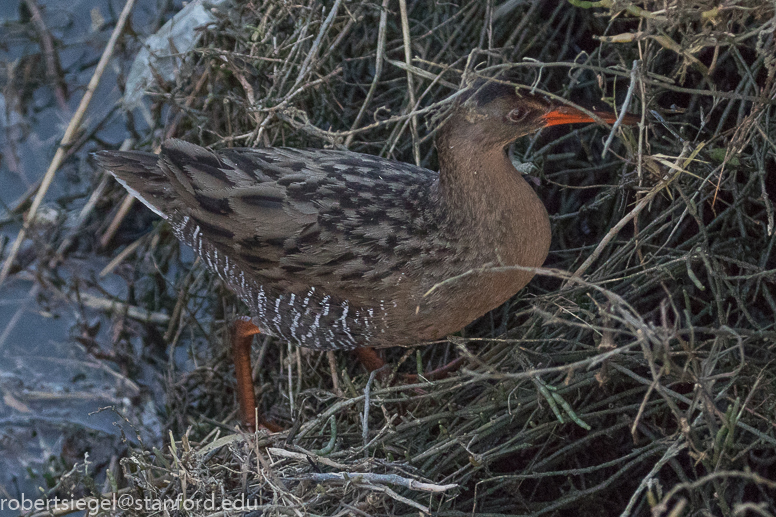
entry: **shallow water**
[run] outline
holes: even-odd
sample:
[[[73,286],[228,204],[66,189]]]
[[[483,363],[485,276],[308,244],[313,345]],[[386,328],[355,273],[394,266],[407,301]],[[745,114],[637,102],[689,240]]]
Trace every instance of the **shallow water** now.
[[[112,321],[103,311],[84,308],[78,303],[78,292],[121,299],[127,296],[126,281],[117,273],[98,278],[114,251],[95,254],[96,238],[76,231],[74,248],[53,274],[37,265],[47,246],[57,246],[76,224],[79,213],[102,178],[90,166],[87,153],[97,150],[96,143],[87,143],[61,166],[40,210],[40,223],[22,247],[17,260],[24,271],[12,273],[0,288],[0,463],[0,500],[36,500],[50,483],[52,476],[88,455],[94,471],[104,470],[137,435],[149,439],[159,432],[158,412],[159,380],[141,366],[129,376],[118,361],[103,360],[99,355],[112,353]],[[41,180],[88,83],[124,2],[95,0],[75,2],[36,1],[53,41],[63,73],[65,95],[60,97],[46,76],[45,60],[25,0],[0,1],[0,197],[0,237],[3,241],[3,261],[20,228],[20,211],[9,213]],[[129,136],[123,116],[115,107],[121,96],[117,79],[128,70],[130,59],[140,45],[135,39],[132,48],[119,48],[106,71],[81,126],[84,131],[95,131],[95,139],[114,146]],[[152,34],[181,4],[163,0],[137,0],[131,19],[131,27],[141,37]],[[132,352],[139,358],[143,353],[140,337],[130,342]],[[19,514],[5,506],[0,516]],[[130,429],[124,417],[136,427]]]

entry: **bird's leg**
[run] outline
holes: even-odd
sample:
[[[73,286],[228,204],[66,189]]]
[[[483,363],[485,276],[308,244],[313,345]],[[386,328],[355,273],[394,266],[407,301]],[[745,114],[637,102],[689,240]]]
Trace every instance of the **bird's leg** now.
[[[370,372],[378,370],[387,364],[378,354],[376,350],[373,348],[360,347],[353,350],[354,353],[365,368]]]
[[[464,357],[459,357],[445,365],[429,372],[422,373],[422,378],[429,381],[445,379],[451,373],[460,368],[463,363]],[[406,374],[401,377],[408,383],[415,383],[420,380],[421,376],[417,374]]]
[[[371,372],[382,368],[386,363],[377,353],[374,348],[361,348],[354,349],[354,352],[365,368]],[[460,367],[463,362],[463,357],[459,357],[446,365],[431,371],[423,374],[422,377],[427,380],[440,380],[445,378]],[[399,377],[408,383],[417,383],[421,376],[415,374],[403,374]]]
[[[264,428],[272,432],[280,432],[282,428],[261,418],[258,412],[255,400],[250,353],[253,340],[253,336],[260,333],[260,329],[250,322],[250,318],[244,317],[238,319],[233,326],[232,352],[237,382],[237,391],[241,422],[246,428],[252,432],[259,428]]]

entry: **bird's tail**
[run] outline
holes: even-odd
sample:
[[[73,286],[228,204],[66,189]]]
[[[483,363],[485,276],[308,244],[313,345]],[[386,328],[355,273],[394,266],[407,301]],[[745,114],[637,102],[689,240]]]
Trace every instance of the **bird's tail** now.
[[[172,205],[175,201],[169,179],[160,168],[159,157],[151,153],[136,151],[99,151],[94,155],[99,166],[114,176],[131,194],[164,219],[168,218]]]

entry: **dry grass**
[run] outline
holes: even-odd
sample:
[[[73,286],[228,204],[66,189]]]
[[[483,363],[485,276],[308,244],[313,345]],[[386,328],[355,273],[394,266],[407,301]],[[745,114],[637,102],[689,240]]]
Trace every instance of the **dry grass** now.
[[[234,424],[233,377],[222,347],[192,372],[170,376],[168,428],[176,443],[159,452],[135,448],[124,461],[120,489],[148,497],[250,500],[270,515],[417,515],[419,511],[447,516],[556,515],[775,515],[776,480],[776,319],[773,197],[776,193],[776,59],[774,6],[760,1],[704,1],[507,2],[421,0],[409,3],[406,41],[399,2],[389,1],[387,14],[376,1],[268,0],[228,11],[189,58],[176,84],[163,85],[156,95],[159,128],[150,128],[139,147],[153,148],[162,133],[216,148],[235,146],[338,147],[436,167],[431,131],[446,98],[475,77],[505,77],[583,104],[620,106],[627,95],[630,111],[643,114],[641,126],[618,130],[604,154],[605,127],[557,128],[518,142],[511,152],[517,161],[534,163],[539,192],[553,219],[553,247],[545,269],[515,300],[444,343],[413,350],[389,350],[388,359],[404,371],[437,367],[460,354],[467,366],[448,379],[409,386],[372,381],[350,355],[313,353],[266,340],[261,344],[258,376],[263,408],[289,431],[268,437],[237,435],[217,423]],[[195,347],[198,342],[222,343],[227,322],[245,309],[197,264],[159,292],[159,271],[178,269],[177,241],[162,226],[138,248],[135,275],[157,279],[138,282],[137,300],[155,300],[147,309],[174,315],[165,331],[166,341]],[[408,479],[435,484],[439,492],[409,488]],[[325,478],[330,473],[346,474],[345,481]]]

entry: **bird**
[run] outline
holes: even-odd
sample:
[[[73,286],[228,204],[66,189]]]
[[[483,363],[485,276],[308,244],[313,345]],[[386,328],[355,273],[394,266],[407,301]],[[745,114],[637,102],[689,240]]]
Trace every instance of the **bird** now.
[[[251,316],[236,321],[233,344],[241,419],[248,429],[273,426],[256,413],[250,363],[251,338],[256,333],[270,334],[297,345],[318,350],[346,350],[408,345],[445,338],[511,298],[529,282],[548,255],[551,241],[550,219],[543,203],[509,158],[505,148],[516,140],[546,127],[564,124],[603,122],[613,124],[618,118],[614,112],[589,112],[492,80],[458,94],[448,116],[434,134],[440,171],[346,150],[281,148],[225,148],[214,151],[176,139],[166,140],[159,154],[137,151],[99,151],[96,155],[97,164],[169,224],[176,237],[191,248],[249,307]],[[637,118],[625,113],[620,122],[633,125]]]

